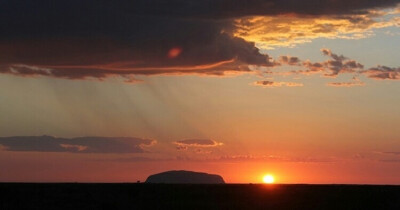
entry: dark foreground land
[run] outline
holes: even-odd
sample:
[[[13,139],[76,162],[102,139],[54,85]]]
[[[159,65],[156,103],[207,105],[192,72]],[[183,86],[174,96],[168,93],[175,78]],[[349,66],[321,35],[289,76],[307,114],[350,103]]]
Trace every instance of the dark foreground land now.
[[[15,209],[133,209],[262,209],[400,209],[400,186],[372,186],[350,185],[283,185],[229,184],[207,185],[139,184],[77,184],[71,183],[55,184],[0,183],[0,210]]]

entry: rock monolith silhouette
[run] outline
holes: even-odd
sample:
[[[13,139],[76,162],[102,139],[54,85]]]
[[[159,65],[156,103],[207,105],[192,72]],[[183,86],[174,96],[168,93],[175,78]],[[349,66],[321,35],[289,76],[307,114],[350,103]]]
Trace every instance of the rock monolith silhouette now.
[[[168,171],[152,175],[151,175],[147,178],[146,183],[155,183],[176,184],[223,184],[225,183],[223,179],[220,175],[210,174],[206,173],[189,171],[180,170],[178,171]]]

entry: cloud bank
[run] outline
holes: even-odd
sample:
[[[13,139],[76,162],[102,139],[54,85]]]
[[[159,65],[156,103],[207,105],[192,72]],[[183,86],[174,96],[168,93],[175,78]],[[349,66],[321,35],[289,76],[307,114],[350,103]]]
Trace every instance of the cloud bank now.
[[[89,137],[67,138],[61,138],[50,136],[15,136],[13,137],[0,137],[0,147],[3,151],[26,152],[60,152],[83,153],[142,153],[146,151],[142,148],[145,146],[150,146],[156,143],[156,141],[151,139],[145,139],[133,137]]]
[[[69,79],[93,79],[102,80],[112,77],[119,77],[130,83],[138,82],[136,75],[215,75],[219,76],[235,74],[253,73],[249,66],[273,67],[278,64],[267,55],[259,50],[261,46],[275,46],[278,39],[283,45],[300,40],[308,40],[314,37],[339,37],[343,34],[363,34],[373,28],[386,27],[398,23],[398,18],[382,23],[375,19],[385,15],[377,10],[396,6],[399,0],[360,0],[356,1],[340,0],[331,1],[263,0],[236,1],[232,0],[173,0],[169,1],[157,0],[115,1],[97,0],[77,1],[79,0],[44,1],[25,0],[15,1],[7,0],[0,3],[0,73],[26,77],[40,76]],[[293,25],[293,17],[301,22]],[[295,60],[282,61],[294,65]]]

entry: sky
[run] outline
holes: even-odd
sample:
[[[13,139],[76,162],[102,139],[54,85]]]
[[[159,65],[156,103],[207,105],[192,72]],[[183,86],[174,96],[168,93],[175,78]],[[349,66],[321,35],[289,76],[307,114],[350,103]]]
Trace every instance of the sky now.
[[[6,0],[0,3],[0,182],[129,182],[144,181],[151,174],[169,170],[192,170],[222,175],[227,183],[260,183],[264,174],[273,174],[277,183],[400,184],[400,62],[398,50],[400,45],[400,0],[326,0],[322,1],[302,0],[248,0],[244,1],[224,0],[139,0],[135,1],[77,0],[62,1]]]

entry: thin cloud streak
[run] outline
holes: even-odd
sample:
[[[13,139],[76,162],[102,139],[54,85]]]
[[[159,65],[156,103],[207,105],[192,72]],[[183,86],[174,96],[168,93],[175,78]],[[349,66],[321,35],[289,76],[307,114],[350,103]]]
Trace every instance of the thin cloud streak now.
[[[185,140],[180,140],[173,142],[175,144],[179,146],[190,147],[212,147],[221,146],[224,144],[220,142],[219,142],[209,139],[183,139]]]
[[[263,80],[265,81],[257,81],[253,83],[255,86],[268,87],[284,87],[282,86],[291,87],[300,87],[305,86],[301,83],[289,82],[278,82]]]
[[[155,140],[132,137],[88,137],[66,138],[62,138],[50,136],[15,136],[11,137],[0,137],[0,143],[2,150],[14,152],[58,152],[81,153],[142,153],[146,152],[142,147],[151,146],[157,143]]]

